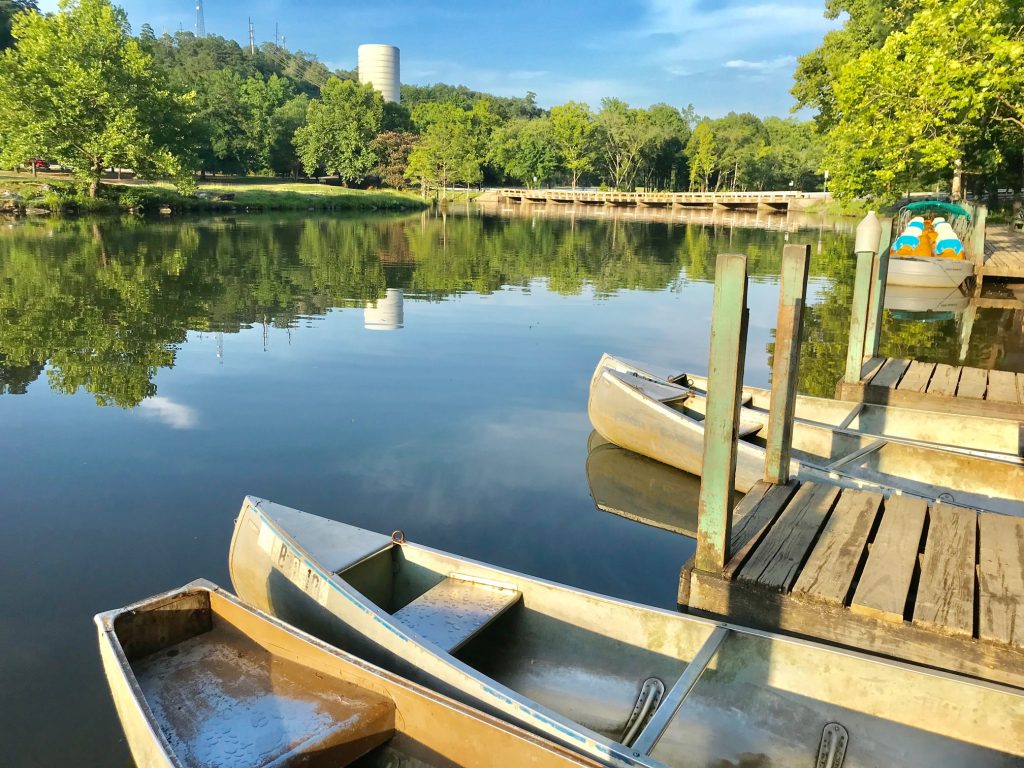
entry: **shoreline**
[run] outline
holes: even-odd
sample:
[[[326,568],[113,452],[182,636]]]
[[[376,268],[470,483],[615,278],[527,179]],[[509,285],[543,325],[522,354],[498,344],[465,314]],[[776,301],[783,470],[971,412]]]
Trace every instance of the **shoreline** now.
[[[123,214],[168,216],[188,213],[249,213],[295,211],[337,212],[414,211],[427,209],[430,204],[414,194],[391,190],[362,190],[323,184],[262,179],[214,180],[199,182],[193,195],[182,194],[166,183],[129,180],[104,180],[96,199],[87,197],[88,183],[65,176],[42,174],[35,177],[9,173],[0,175],[0,215],[10,218]]]

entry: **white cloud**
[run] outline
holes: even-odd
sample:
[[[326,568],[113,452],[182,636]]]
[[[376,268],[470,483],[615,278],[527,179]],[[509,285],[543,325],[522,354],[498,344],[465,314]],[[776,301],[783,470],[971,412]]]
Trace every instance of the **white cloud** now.
[[[162,423],[173,429],[180,430],[194,429],[198,424],[198,413],[191,407],[174,401],[169,398],[157,395],[142,401],[137,408],[138,412],[146,419]]]
[[[763,72],[777,71],[791,66],[796,63],[796,57],[791,55],[787,55],[768,60],[752,61],[741,59],[732,59],[725,62],[724,66],[728,68],[748,70]]]

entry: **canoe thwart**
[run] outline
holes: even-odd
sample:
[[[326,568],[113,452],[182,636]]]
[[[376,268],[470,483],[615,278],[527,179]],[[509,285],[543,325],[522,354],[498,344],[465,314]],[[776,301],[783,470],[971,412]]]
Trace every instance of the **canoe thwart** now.
[[[426,640],[449,652],[454,652],[520,600],[521,593],[517,590],[476,580],[457,574],[453,574],[395,613],[393,617]]]

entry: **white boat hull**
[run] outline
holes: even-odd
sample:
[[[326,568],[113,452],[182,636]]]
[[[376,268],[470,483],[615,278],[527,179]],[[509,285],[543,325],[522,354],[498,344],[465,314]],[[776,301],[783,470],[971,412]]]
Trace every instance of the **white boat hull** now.
[[[969,261],[936,257],[894,257],[889,258],[887,285],[939,288],[957,288],[966,280],[974,275],[974,264]]]

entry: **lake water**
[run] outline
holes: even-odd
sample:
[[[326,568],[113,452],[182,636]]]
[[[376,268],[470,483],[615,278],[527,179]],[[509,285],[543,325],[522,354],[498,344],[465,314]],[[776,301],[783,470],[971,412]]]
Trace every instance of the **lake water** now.
[[[5,550],[0,564],[0,764],[16,766],[127,766],[130,762],[99,665],[91,617],[97,613],[205,576],[227,587],[226,548],[244,493],[385,532],[401,528],[411,540],[565,583],[665,607],[674,607],[678,569],[694,550],[692,540],[598,510],[589,485],[617,467],[614,461],[588,464],[587,385],[595,364],[604,350],[684,370],[706,371],[715,256],[720,252],[746,252],[751,276],[747,382],[767,386],[783,243],[812,244],[811,295],[800,380],[802,391],[830,395],[844,365],[852,276],[852,222],[737,216],[710,224],[671,218],[513,216],[461,210],[450,214],[368,218],[264,216],[176,221],[30,221],[0,228],[0,538]],[[926,316],[886,313],[884,353],[1023,370],[1019,312],[995,309],[968,311],[955,299]],[[681,516],[694,515],[697,484],[672,472]]]

